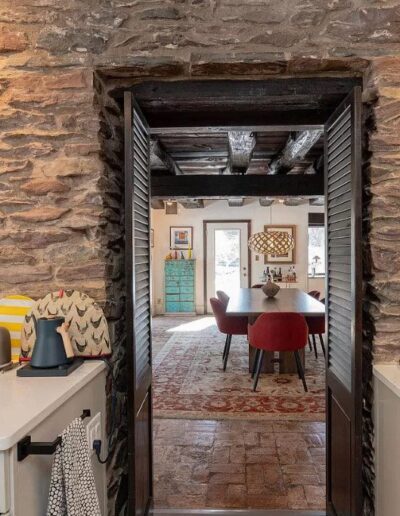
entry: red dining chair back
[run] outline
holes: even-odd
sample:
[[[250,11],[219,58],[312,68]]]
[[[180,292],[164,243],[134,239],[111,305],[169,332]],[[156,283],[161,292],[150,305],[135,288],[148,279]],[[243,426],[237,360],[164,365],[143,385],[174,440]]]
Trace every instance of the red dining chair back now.
[[[305,318],[300,313],[281,312],[279,313],[265,313],[260,315],[254,324],[248,326],[248,337],[250,345],[257,349],[255,364],[253,371],[254,381],[253,390],[256,391],[258,380],[265,351],[275,352],[273,351],[293,352],[295,357],[299,377],[302,380],[304,389],[307,393],[307,387],[299,353],[307,344],[308,330],[307,324]]]
[[[223,369],[226,370],[227,362],[231,345],[232,335],[247,335],[247,327],[248,321],[246,317],[234,316],[227,316],[226,313],[227,306],[220,299],[214,298],[210,298],[210,303],[216,320],[217,326],[220,332],[227,335],[223,355]]]
[[[316,338],[315,336],[318,335],[320,342],[324,357],[326,354],[325,347],[322,335],[325,333],[325,316],[323,315],[321,316],[306,317],[306,321],[308,326],[309,334],[309,346],[311,352],[311,345],[310,336],[312,339],[312,343],[314,351],[315,357],[317,360],[318,356]]]
[[[225,307],[227,307],[229,302],[230,297],[223,291],[218,290],[216,293],[218,299],[223,303]]]
[[[314,298],[318,300],[319,300],[320,296],[321,295],[319,291],[315,290],[311,290],[313,291],[308,292],[308,296],[309,295]]]

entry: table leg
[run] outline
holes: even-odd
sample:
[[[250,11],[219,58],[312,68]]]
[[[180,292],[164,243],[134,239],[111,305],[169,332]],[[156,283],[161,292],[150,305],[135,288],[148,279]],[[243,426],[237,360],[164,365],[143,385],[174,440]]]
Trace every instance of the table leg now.
[[[280,352],[280,357],[281,361],[279,365],[279,370],[280,374],[288,374],[297,373],[297,369],[294,354],[293,352]],[[299,353],[303,369],[305,369],[305,350],[304,348],[300,350],[299,349]]]

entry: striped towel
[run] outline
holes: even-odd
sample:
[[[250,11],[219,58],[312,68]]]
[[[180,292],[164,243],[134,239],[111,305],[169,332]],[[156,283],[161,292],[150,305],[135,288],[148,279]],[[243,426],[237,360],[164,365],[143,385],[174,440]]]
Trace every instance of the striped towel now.
[[[10,295],[0,299],[0,326],[7,328],[10,332],[11,336],[12,354],[12,361],[18,361],[20,353],[21,343],[21,331],[23,326],[25,315],[30,312],[34,303],[34,300],[28,297],[20,295]]]

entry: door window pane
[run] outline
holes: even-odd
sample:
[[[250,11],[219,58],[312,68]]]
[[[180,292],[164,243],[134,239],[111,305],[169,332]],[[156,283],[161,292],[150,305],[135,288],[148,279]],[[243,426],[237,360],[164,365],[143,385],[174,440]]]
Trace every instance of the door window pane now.
[[[237,291],[240,287],[240,229],[217,229],[214,234],[215,240],[215,290],[221,290],[227,293]]]
[[[308,267],[309,275],[325,275],[325,230],[324,226],[310,226],[308,229],[308,259],[309,265]]]

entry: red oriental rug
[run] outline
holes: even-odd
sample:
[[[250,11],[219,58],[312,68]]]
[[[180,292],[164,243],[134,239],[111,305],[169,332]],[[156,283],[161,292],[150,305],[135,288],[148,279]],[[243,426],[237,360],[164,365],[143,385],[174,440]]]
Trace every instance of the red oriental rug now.
[[[252,392],[252,381],[248,372],[248,345],[245,337],[233,336],[226,373],[222,368],[222,354],[226,337],[220,334],[212,317],[204,316],[192,319],[165,317],[156,317],[153,322],[153,404],[155,417],[195,419],[255,419],[313,421],[325,421],[325,373],[323,354],[319,353],[318,360],[306,347],[306,379],[309,391],[305,394],[301,382],[296,375],[261,374],[257,393]]]

